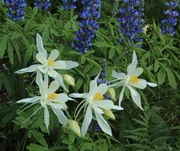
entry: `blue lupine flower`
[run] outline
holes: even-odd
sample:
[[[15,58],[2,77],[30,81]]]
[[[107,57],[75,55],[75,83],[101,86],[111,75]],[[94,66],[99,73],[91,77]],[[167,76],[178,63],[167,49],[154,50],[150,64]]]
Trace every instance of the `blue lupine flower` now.
[[[16,21],[19,20],[23,20],[25,15],[25,10],[24,12],[26,5],[26,4],[24,0],[7,0],[6,3],[8,6],[9,13],[8,11],[7,16],[9,16],[12,20]]]
[[[83,19],[82,20],[79,24],[80,28],[76,33],[76,37],[75,42],[72,43],[72,48],[73,46],[75,50],[79,51],[79,53],[83,54],[88,52],[90,50],[88,49],[91,45],[92,47],[92,40],[95,36],[96,31],[99,27],[99,25],[96,21],[96,19],[99,19],[101,15],[99,10],[101,6],[101,1],[99,0],[83,0],[80,2],[84,5],[85,5],[82,12],[81,12],[79,16]]]
[[[166,2],[166,6],[168,7],[168,10],[164,11],[164,15],[168,17],[167,18],[162,20],[161,23],[160,27],[162,31],[163,34],[169,33],[171,36],[175,35],[174,25],[175,27],[177,24],[177,18],[175,17],[179,16],[179,13],[175,10],[177,6],[178,8],[178,0],[171,0],[168,2]]]
[[[121,8],[119,12],[120,12],[120,18],[118,20],[120,24],[119,26],[120,30],[123,35],[124,36],[124,40],[123,39],[119,39],[121,43],[124,43],[124,41],[129,41],[132,47],[137,42],[143,41],[141,40],[143,39],[139,37],[138,34],[141,34],[143,31],[142,25],[144,24],[144,19],[142,18],[144,15],[144,9],[139,0],[123,0],[123,2],[125,6],[125,8]],[[139,47],[141,47],[140,45]]]
[[[63,4],[61,7],[63,9],[75,9],[76,7],[77,6],[73,3],[77,2],[77,0],[62,0]]]
[[[41,10],[46,10],[52,5],[50,0],[36,0],[34,3],[35,7],[36,6]]]

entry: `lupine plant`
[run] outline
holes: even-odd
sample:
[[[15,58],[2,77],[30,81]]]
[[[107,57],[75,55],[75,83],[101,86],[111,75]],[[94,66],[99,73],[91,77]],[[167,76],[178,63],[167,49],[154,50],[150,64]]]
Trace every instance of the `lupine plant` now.
[[[123,0],[124,6],[123,8],[120,8],[120,17],[118,20],[120,24],[119,23],[119,28],[121,32],[122,33],[124,38],[120,38],[119,41],[122,43],[126,42],[124,41],[129,41],[132,47],[135,43],[140,42],[142,41],[142,37],[141,39],[138,35],[142,33],[143,31],[142,27],[143,29],[144,19],[143,20],[144,13],[144,9],[142,3],[139,1],[141,0]],[[141,47],[141,46],[142,45],[138,46]]]
[[[34,6],[36,6],[41,10],[46,10],[52,5],[50,0],[37,0],[34,2]]]
[[[7,0],[6,3],[8,6],[8,10],[9,10],[7,14],[7,16],[11,18],[11,19],[15,21],[22,20],[25,18],[25,10],[26,4],[24,0]]]
[[[161,21],[161,27],[160,25],[163,34],[169,33],[172,36],[176,35],[175,34],[175,30],[174,28],[177,24],[177,18],[179,15],[179,14],[176,9],[178,6],[179,1],[177,0],[170,0],[169,2],[165,2],[167,3],[165,4],[168,9],[163,12],[166,17],[166,18]]]
[[[99,0],[91,0],[93,1],[87,0],[82,0],[81,2],[84,6],[83,10],[80,15],[80,16],[82,19],[82,20],[79,24],[80,28],[76,33],[76,37],[75,42],[72,43],[72,45],[76,51],[77,50],[79,53],[83,54],[88,52],[89,51],[89,47],[92,46],[92,40],[95,36],[96,31],[99,27],[99,25],[97,21],[96,20],[100,18],[100,12],[99,10],[101,6],[101,1]]]
[[[78,1],[76,0],[62,0],[63,4],[61,7],[61,8],[66,9],[75,9],[77,7],[75,3],[76,2]]]

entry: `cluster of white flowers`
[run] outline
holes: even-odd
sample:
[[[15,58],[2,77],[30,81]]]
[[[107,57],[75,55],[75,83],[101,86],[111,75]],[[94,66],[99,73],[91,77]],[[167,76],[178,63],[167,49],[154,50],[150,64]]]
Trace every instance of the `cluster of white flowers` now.
[[[49,114],[48,105],[57,117],[59,122],[63,125],[69,124],[71,128],[77,135],[81,136],[85,136],[85,135],[92,120],[93,119],[96,119],[103,132],[112,135],[111,129],[109,125],[103,116],[105,115],[115,120],[115,117],[112,110],[123,110],[121,103],[123,99],[124,95],[125,88],[127,87],[130,91],[131,96],[136,105],[142,110],[141,99],[139,93],[132,87],[143,89],[148,85],[153,87],[158,86],[154,83],[150,83],[143,79],[139,79],[139,75],[142,74],[143,70],[142,68],[137,68],[137,57],[135,52],[133,52],[133,58],[131,63],[127,69],[127,75],[123,73],[118,73],[113,70],[112,77],[116,78],[108,83],[114,83],[108,86],[106,83],[99,84],[98,86],[97,81],[99,75],[93,80],[90,83],[90,89],[88,93],[73,93],[68,96],[67,94],[63,93],[56,93],[56,92],[60,86],[68,92],[68,91],[63,81],[63,77],[67,79],[64,79],[70,82],[68,83],[73,86],[75,85],[74,79],[68,75],[63,76],[56,70],[66,70],[74,68],[80,65],[76,62],[72,61],[55,60],[59,57],[59,50],[52,50],[49,56],[44,48],[41,36],[38,33],[36,39],[38,51],[36,58],[41,64],[36,64],[26,68],[16,71],[16,73],[20,74],[30,72],[36,72],[36,82],[39,88],[40,96],[36,96],[31,98],[28,98],[17,101],[19,103],[30,103],[29,107],[35,104],[40,104],[41,106],[33,115],[37,113],[40,108],[44,108],[44,121],[48,130],[49,122]],[[69,120],[63,112],[68,108],[66,104],[67,100],[74,100],[71,98],[82,98],[83,100],[77,107],[75,111],[75,119],[77,118],[82,109],[86,109],[86,111],[82,125],[81,132],[77,122],[73,120]],[[114,105],[113,101],[109,99],[105,99],[104,95],[108,92],[112,95],[111,99],[115,99],[115,93],[112,87],[119,87],[122,86],[121,92],[119,96],[119,105]],[[49,84],[49,77],[53,78],[55,80]],[[93,113],[95,116],[93,118]]]

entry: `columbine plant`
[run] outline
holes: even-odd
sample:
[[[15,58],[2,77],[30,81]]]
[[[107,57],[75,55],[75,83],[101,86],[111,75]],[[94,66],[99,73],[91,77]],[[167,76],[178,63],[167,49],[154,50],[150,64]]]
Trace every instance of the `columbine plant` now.
[[[109,125],[102,115],[107,111],[111,110],[112,109],[118,110],[122,110],[122,108],[118,106],[114,105],[112,101],[107,99],[104,99],[104,95],[106,94],[108,90],[108,86],[104,83],[97,85],[97,83],[98,75],[95,79],[90,82],[90,88],[89,93],[74,93],[69,95],[72,97],[77,98],[81,98],[85,99],[77,106],[75,113],[75,118],[77,117],[83,108],[87,108],[83,123],[82,122],[82,126],[81,133],[82,131],[82,136],[86,136],[85,135],[89,126],[91,122],[93,117],[93,112],[95,115],[95,117],[99,125],[104,132],[110,135],[112,135],[112,133],[111,129]],[[77,113],[78,108],[79,110]],[[79,108],[80,106],[80,109]]]
[[[148,82],[145,80],[138,77],[143,73],[143,69],[141,67],[137,67],[137,56],[134,50],[133,55],[132,61],[129,65],[127,69],[127,74],[123,73],[118,73],[115,71],[113,71],[112,76],[113,77],[117,79],[108,82],[115,82],[115,81],[117,82],[113,84],[109,87],[118,87],[123,86],[123,87],[120,93],[119,100],[119,106],[121,106],[121,103],[123,99],[124,95],[125,88],[127,87],[130,91],[131,96],[135,104],[142,110],[143,110],[141,103],[141,98],[139,94],[134,88],[145,89],[147,85],[151,86],[152,87],[156,87],[157,85],[157,84]]]
[[[37,79],[36,81],[39,87],[40,95],[41,96],[35,96],[31,98],[27,98],[17,101],[17,103],[23,103],[30,104],[26,109],[36,104],[40,104],[41,105],[26,121],[36,114],[39,110],[43,108],[44,110],[44,121],[47,128],[48,130],[49,122],[49,113],[48,106],[50,106],[54,113],[57,117],[59,121],[63,126],[65,124],[69,121],[63,112],[63,110],[67,110],[66,102],[69,100],[73,100],[64,93],[56,93],[56,92],[59,87],[59,83],[56,81],[51,82],[50,86],[48,86],[49,80],[48,81],[48,76],[46,73],[45,78],[43,81],[41,74],[39,74],[37,75]]]
[[[49,58],[47,53],[48,52],[44,49],[42,39],[40,35],[38,33],[36,39],[37,44],[38,52],[36,56],[37,61],[38,61],[42,64],[38,64],[32,65],[31,66],[27,68],[21,69],[15,72],[16,73],[21,74],[29,72],[37,72],[39,71],[45,74],[47,74],[51,77],[58,81],[63,88],[67,91],[68,91],[63,81],[63,79],[62,75],[58,72],[55,70],[59,69],[62,70],[66,70],[74,68],[78,66],[79,64],[76,62],[72,61],[68,61],[60,60],[56,61],[59,55],[59,51],[57,50],[52,50],[49,56]]]

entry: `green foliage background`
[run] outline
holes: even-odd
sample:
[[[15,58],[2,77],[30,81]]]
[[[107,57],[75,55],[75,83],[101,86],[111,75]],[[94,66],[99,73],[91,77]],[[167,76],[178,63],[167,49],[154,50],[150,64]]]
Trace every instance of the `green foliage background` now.
[[[118,38],[122,36],[118,28],[117,16],[112,16],[113,5],[114,1],[108,1],[102,0],[102,17],[99,21],[100,27],[97,32],[91,51],[86,54],[82,55],[73,50],[70,44],[75,39],[75,33],[78,29],[79,16],[80,8],[74,12],[62,10],[58,8],[61,3],[54,0],[54,4],[49,11],[40,11],[36,8],[28,7],[26,11],[26,19],[22,21],[14,22],[6,17],[7,8],[3,5],[0,5],[0,151],[10,151],[12,150],[23,151],[27,150],[32,151],[180,151],[180,104],[179,100],[180,96],[178,91],[180,78],[179,69],[180,63],[179,59],[180,51],[180,24],[176,28],[176,36],[172,37],[166,35],[162,35],[159,26],[160,21],[163,17],[162,12],[165,8],[164,4],[165,0],[148,0],[144,2],[145,8],[145,23],[150,26],[146,34],[141,35],[144,40],[142,48],[135,48],[139,43],[132,47],[128,44],[122,45],[118,42]],[[104,58],[107,62],[106,70],[107,76],[107,81],[110,80],[112,69],[119,71],[124,72],[131,59],[132,50],[136,50],[138,56],[139,66],[143,67],[144,72],[142,77],[159,85],[157,88],[146,88],[145,91],[139,91],[142,97],[142,101],[145,111],[140,111],[132,102],[129,95],[126,91],[126,98],[123,103],[124,110],[116,112],[116,121],[109,121],[113,131],[113,137],[108,136],[100,131],[94,131],[95,121],[91,126],[85,138],[80,138],[68,129],[60,126],[57,121],[55,116],[51,114],[50,134],[48,134],[44,124],[42,111],[27,122],[23,123],[37,107],[30,108],[23,113],[16,102],[17,100],[37,94],[38,89],[33,82],[34,76],[30,74],[20,75],[15,75],[14,71],[28,66],[35,62],[35,55],[37,51],[35,40],[36,33],[42,34],[44,45],[48,52],[54,49],[59,49],[62,60],[73,60],[80,63],[79,67],[69,72],[76,80],[76,84],[75,88],[69,87],[70,92],[81,92],[88,91],[88,85],[91,79],[99,73],[101,66],[100,61]],[[73,111],[77,103],[74,102],[69,104]],[[119,94],[120,89],[116,89],[116,94]],[[29,2],[30,7],[34,2]],[[74,112],[70,112],[71,116]],[[83,115],[79,118],[82,119]]]

